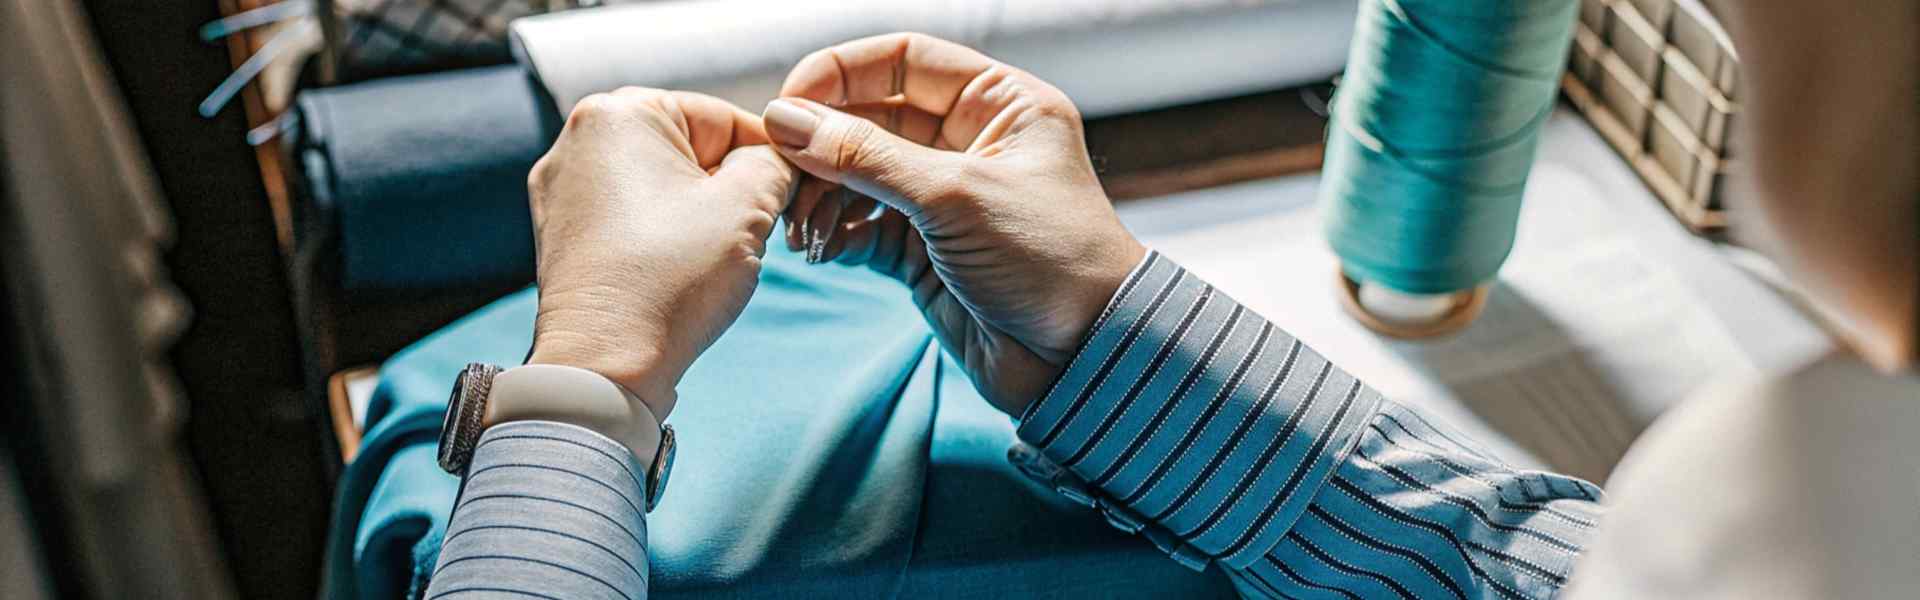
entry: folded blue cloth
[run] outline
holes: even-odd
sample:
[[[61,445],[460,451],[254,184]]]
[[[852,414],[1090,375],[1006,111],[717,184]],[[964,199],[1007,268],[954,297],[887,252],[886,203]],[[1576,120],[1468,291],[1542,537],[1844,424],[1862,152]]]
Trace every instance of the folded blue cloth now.
[[[526,282],[533,278],[533,248],[525,182],[532,165],[550,146],[562,123],[538,84],[521,67],[509,65],[383,79],[301,92],[294,106],[298,126],[290,137],[302,177],[297,180],[311,210],[302,226],[303,235],[329,235],[328,260],[336,260],[338,283],[344,290],[378,292]]]
[[[1014,432],[1009,419],[984,403],[952,359],[942,352],[901,286],[862,269],[805,265],[797,255],[777,249],[769,253],[760,289],[738,322],[689,370],[673,417],[681,448],[673,481],[661,505],[647,518],[654,594],[664,597],[981,597],[1232,597],[1233,589],[1216,570],[1198,574],[1178,565],[1143,539],[1119,533],[1097,515],[1029,482],[1004,460]],[[341,478],[324,582],[332,598],[393,598],[424,589],[420,576],[431,570],[459,482],[435,465],[435,442],[453,375],[469,361],[516,364],[528,350],[536,300],[530,289],[504,298],[399,353],[383,367],[360,453]]]

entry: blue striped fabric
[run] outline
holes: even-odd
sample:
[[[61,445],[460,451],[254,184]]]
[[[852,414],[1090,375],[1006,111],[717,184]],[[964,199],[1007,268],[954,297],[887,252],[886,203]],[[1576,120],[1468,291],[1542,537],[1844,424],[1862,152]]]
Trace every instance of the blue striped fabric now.
[[[1152,252],[1127,280],[1055,387],[1022,416],[1018,434],[1028,445],[1009,453],[1023,471],[1101,511],[1119,528],[1142,533],[1181,562],[1197,568],[1216,563],[1226,569],[1245,596],[1284,598],[1546,598],[1564,584],[1575,557],[1597,524],[1599,490],[1590,483],[1556,475],[1512,469],[1361,383],[1294,339],[1159,254]]]
[[[648,568],[641,478],[645,471],[627,448],[595,432],[572,425],[542,421],[507,422],[487,429],[478,443],[460,493],[425,598],[537,598],[642,600],[647,597]]]

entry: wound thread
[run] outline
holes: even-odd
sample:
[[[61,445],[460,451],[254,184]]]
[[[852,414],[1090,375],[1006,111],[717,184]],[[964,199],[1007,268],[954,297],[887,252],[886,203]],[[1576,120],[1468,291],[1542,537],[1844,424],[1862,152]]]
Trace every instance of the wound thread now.
[[[1326,218],[1326,234],[1348,278],[1411,294],[1440,294],[1466,290],[1491,281],[1512,249],[1523,190],[1532,165],[1540,128],[1556,106],[1558,86],[1573,36],[1578,0],[1361,0],[1346,72],[1334,97],[1320,195]]]

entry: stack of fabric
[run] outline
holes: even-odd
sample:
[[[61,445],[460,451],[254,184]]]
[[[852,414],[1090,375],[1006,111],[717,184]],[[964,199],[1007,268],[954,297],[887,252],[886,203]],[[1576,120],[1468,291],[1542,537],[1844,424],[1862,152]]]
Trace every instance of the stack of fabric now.
[[[1059,84],[1092,117],[1325,81],[1343,64],[1354,6],[1340,0],[1141,0],[1047,3],[983,2],[901,3],[878,0],[830,3],[711,0],[589,9],[522,19],[512,26],[516,64],[375,80],[301,94],[293,143],[310,209],[303,229],[344,290],[415,294],[532,280],[532,252],[524,183],[526,172],[553,140],[567,106],[590,93],[630,84],[704,91],[755,109],[774,95],[786,69],[807,52],[848,38],[915,29],[973,45]],[[1009,419],[988,406],[933,339],[902,288],[863,270],[813,266],[777,247],[769,255],[762,286],[740,320],[687,374],[673,421],[682,440],[674,488],[650,520],[654,593],[726,596],[1229,596],[1232,588],[1215,572],[1190,572],[1152,547],[1029,482],[1004,460],[1013,436]],[[340,479],[326,582],[331,598],[384,598],[413,592],[434,562],[458,483],[435,465],[435,443],[452,377],[466,362],[518,363],[529,345],[535,301],[531,289],[504,298],[397,354],[383,366],[359,452]]]

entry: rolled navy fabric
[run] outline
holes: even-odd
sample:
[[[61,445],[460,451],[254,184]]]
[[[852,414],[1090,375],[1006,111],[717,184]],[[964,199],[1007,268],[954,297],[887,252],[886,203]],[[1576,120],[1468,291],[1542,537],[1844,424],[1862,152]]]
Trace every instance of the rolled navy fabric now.
[[[303,248],[321,246],[344,291],[390,292],[531,281],[534,273],[533,242],[527,204],[526,177],[533,163],[549,148],[562,123],[543,91],[518,67],[510,65],[377,80],[302,92],[296,101],[290,144],[301,174],[296,185],[308,200],[301,231]]]

